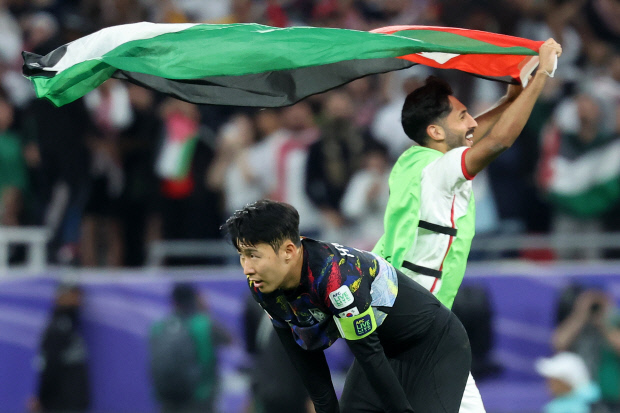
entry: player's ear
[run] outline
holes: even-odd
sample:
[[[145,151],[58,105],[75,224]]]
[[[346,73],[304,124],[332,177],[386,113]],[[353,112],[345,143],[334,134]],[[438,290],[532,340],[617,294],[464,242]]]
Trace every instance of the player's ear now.
[[[291,240],[287,240],[283,246],[284,257],[286,262],[290,261],[292,257],[294,257],[296,252],[298,248],[297,247]]]
[[[426,131],[429,138],[435,141],[443,141],[445,138],[445,131],[443,127],[441,125],[437,124],[431,124],[427,126]]]

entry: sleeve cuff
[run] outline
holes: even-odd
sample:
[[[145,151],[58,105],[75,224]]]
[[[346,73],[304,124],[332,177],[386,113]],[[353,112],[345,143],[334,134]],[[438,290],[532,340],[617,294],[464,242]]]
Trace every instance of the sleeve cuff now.
[[[473,180],[475,176],[476,175],[473,175],[469,174],[466,168],[465,156],[466,154],[471,148],[466,148],[462,153],[461,162],[461,166],[462,172],[464,176],[467,180]]]

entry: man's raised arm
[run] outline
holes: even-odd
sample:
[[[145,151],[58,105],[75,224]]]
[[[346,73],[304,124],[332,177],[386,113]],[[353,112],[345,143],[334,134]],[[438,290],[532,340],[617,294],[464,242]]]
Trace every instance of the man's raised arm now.
[[[468,173],[473,176],[477,174],[498,156],[512,145],[522,131],[530,115],[534,105],[541,93],[547,79],[553,71],[555,64],[555,59],[561,55],[562,49],[560,45],[552,39],[548,39],[541,47],[539,51],[540,63],[536,74],[529,84],[503,112],[484,139],[478,141],[465,155],[465,163]]]

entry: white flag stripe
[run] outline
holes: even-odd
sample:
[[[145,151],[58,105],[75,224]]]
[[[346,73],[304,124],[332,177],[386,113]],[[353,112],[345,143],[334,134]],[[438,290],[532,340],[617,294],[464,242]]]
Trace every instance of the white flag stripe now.
[[[539,56],[531,56],[523,59],[522,66],[520,72],[520,79],[523,87],[526,87],[529,82],[529,78],[530,76],[539,64]],[[557,59],[556,62],[557,65]]]
[[[417,54],[421,56],[427,58],[436,62],[440,64],[444,64],[455,57],[460,56],[460,54],[447,53],[439,52],[422,52]]]
[[[136,23],[116,26],[105,28],[92,34],[76,40],[68,44],[66,53],[54,66],[42,68],[43,70],[60,72],[72,66],[85,61],[100,58],[105,54],[125,43],[136,40],[143,40],[152,38],[163,34],[179,32],[198,25],[194,23],[160,24],[145,22]]]

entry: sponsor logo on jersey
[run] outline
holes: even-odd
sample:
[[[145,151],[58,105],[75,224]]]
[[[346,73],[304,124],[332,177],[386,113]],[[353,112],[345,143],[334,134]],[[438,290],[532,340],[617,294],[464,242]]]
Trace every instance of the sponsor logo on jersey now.
[[[353,308],[348,310],[340,313],[339,314],[338,316],[341,318],[350,317],[352,317],[360,314],[358,309],[356,307]]]
[[[354,324],[355,332],[358,336],[363,336],[368,333],[372,331],[372,322],[371,318],[369,314],[368,314],[363,317],[359,319],[355,320]]]
[[[326,314],[318,309],[309,309],[309,311],[312,315],[317,321],[321,322],[326,318]]]
[[[328,295],[334,306],[339,309],[346,307],[354,302],[354,298],[351,292],[347,286],[342,286]]]

